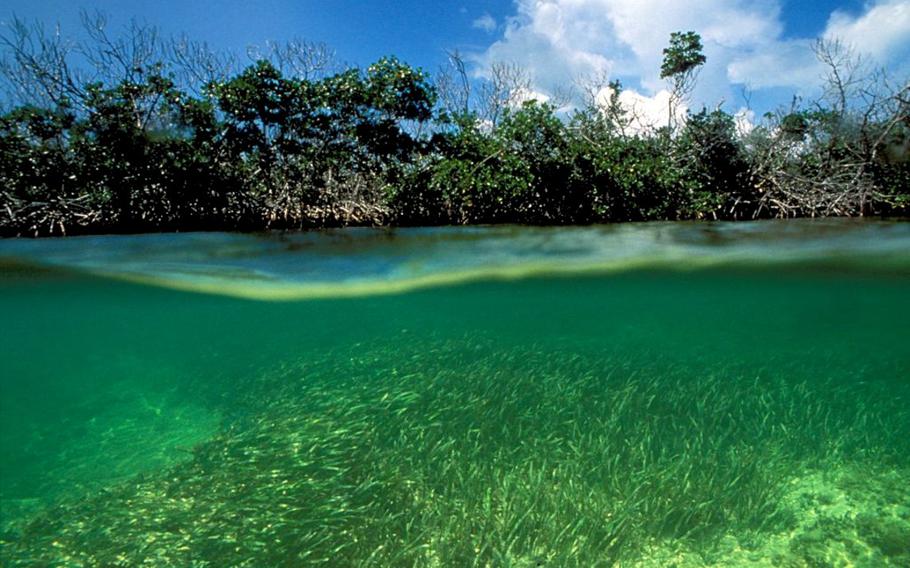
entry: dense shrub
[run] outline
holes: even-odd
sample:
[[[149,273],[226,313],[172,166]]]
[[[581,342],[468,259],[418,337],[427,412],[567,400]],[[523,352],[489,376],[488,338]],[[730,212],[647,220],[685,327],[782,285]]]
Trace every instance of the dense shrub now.
[[[155,44],[157,36],[135,26],[128,41],[112,40],[93,27],[91,36],[99,45],[81,47],[97,65],[94,82],[81,82],[65,57],[49,56],[66,51],[57,36],[30,42],[32,31],[18,21],[4,42],[11,64],[0,66],[16,104],[0,116],[0,234],[37,235],[98,231],[294,228],[351,224],[581,223],[678,219],[731,219],[779,216],[906,214],[910,205],[910,110],[905,89],[890,94],[870,83],[839,84],[833,72],[828,91],[840,96],[770,115],[747,134],[738,133],[733,116],[721,110],[694,112],[655,131],[639,130],[620,100],[621,85],[614,81],[608,102],[592,102],[565,117],[552,105],[520,97],[530,84],[517,68],[505,66],[480,90],[489,100],[471,102],[467,75],[461,65],[462,92],[445,91],[439,96],[427,73],[386,57],[367,67],[332,70],[306,43],[276,50],[245,68],[220,71],[214,54],[194,60],[178,49]],[[672,107],[682,105],[704,60],[697,33],[673,34],[662,71],[672,87]],[[842,47],[823,43],[817,47],[822,62],[844,61],[830,55]]]

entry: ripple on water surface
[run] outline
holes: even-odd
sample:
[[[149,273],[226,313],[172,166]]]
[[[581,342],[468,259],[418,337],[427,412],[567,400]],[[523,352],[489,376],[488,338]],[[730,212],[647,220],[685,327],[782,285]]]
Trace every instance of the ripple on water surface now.
[[[272,300],[367,296],[489,279],[509,280],[536,276],[590,274],[647,269],[691,270],[715,267],[770,268],[783,266],[843,270],[855,269],[907,273],[910,269],[910,223],[847,220],[815,220],[805,221],[734,223],[658,223],[566,228],[541,228],[509,226],[405,229],[351,229],[298,233],[252,234],[198,233],[34,240],[0,243],[0,256],[172,288],[255,299]]]

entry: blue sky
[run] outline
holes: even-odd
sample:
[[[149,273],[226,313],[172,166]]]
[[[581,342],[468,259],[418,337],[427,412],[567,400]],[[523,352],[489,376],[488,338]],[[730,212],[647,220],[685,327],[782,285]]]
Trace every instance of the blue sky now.
[[[72,0],[7,0],[0,19],[13,14],[50,25],[59,22],[65,33],[78,33],[80,8],[107,12],[113,27],[124,25],[131,17],[158,26],[167,33],[186,32],[189,36],[242,54],[248,46],[296,37],[328,43],[343,62],[364,65],[388,53],[433,72],[445,61],[445,50],[456,48],[467,55],[478,77],[496,60],[522,64],[533,78],[533,95],[545,98],[556,86],[597,74],[622,79],[632,98],[644,105],[658,99],[665,84],[658,77],[661,53],[671,30],[696,30],[702,35],[708,59],[691,105],[720,104],[733,111],[745,105],[741,87],[749,87],[753,107],[762,111],[788,100],[794,94],[810,94],[818,88],[820,72],[808,48],[812,37],[840,37],[874,61],[905,74],[910,56],[910,0],[818,0],[518,0],[434,2],[411,0],[231,0],[222,2],[161,0],[142,2],[103,0],[82,4]]]

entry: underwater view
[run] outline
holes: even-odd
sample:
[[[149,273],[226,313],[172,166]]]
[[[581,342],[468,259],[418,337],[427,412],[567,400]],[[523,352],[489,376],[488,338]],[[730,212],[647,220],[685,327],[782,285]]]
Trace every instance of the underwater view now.
[[[362,229],[266,234],[197,233],[0,241],[0,309],[3,337],[0,364],[0,563],[4,566],[350,566],[483,567],[910,566],[910,222],[807,220],[736,223],[658,223],[556,228],[510,227]]]

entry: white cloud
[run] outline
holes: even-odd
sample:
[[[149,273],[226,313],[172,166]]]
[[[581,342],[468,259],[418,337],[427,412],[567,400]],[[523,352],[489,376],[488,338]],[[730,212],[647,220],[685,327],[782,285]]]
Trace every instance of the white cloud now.
[[[755,128],[756,114],[754,111],[743,107],[738,110],[734,115],[734,120],[736,129],[739,135],[743,136],[751,132]]]
[[[502,38],[491,45],[476,61],[484,69],[497,62],[518,63],[525,67],[535,79],[537,88],[550,90],[556,85],[570,85],[575,77],[610,70],[612,64],[605,54],[595,49],[606,31],[597,18],[589,19],[583,13],[566,9],[561,2],[533,2],[529,0],[518,2],[518,15],[507,20]]]
[[[525,102],[536,101],[540,103],[545,103],[549,101],[551,97],[544,93],[531,89],[519,88],[512,92],[510,96],[510,103],[513,108],[521,107]]]
[[[625,89],[619,94],[619,104],[628,112],[627,116],[630,120],[629,129],[636,133],[652,133],[659,128],[667,126],[670,113],[670,92],[665,89],[660,90],[653,96],[647,96],[632,90]],[[595,99],[600,107],[607,107],[614,91],[609,87],[604,87],[597,95]],[[674,119],[677,124],[681,124],[686,120],[687,106],[679,105],[674,110]]]
[[[810,40],[782,40],[768,43],[730,58],[726,68],[726,77],[730,83],[745,84],[752,89],[759,89],[775,87],[789,87],[794,88],[811,87],[817,84],[822,74],[822,68],[812,52]]]
[[[489,14],[485,13],[484,15],[476,19],[472,23],[473,28],[482,30],[488,33],[491,33],[496,30],[497,24],[495,19]]]
[[[655,99],[667,85],[659,76],[661,60],[671,32],[693,30],[701,34],[707,59],[692,99],[693,106],[714,106],[724,101],[735,104],[739,95],[738,83],[755,90],[782,86],[800,92],[811,91],[818,85],[823,73],[811,50],[811,38],[785,38],[779,0],[515,0],[516,14],[505,21],[501,37],[475,58],[481,70],[498,61],[521,64],[534,79],[534,90],[551,93],[555,85],[570,85],[579,77],[605,75],[622,79],[645,98]],[[856,18],[837,11],[831,15],[824,37],[839,36],[884,63],[895,62],[898,53],[910,51],[910,2],[906,0],[881,0],[866,6],[865,12]]]
[[[840,39],[859,52],[885,63],[895,56],[900,56],[900,52],[905,52],[910,44],[910,3],[905,0],[889,0],[873,5],[863,14],[855,18],[836,10],[831,16],[824,34],[826,39]]]

